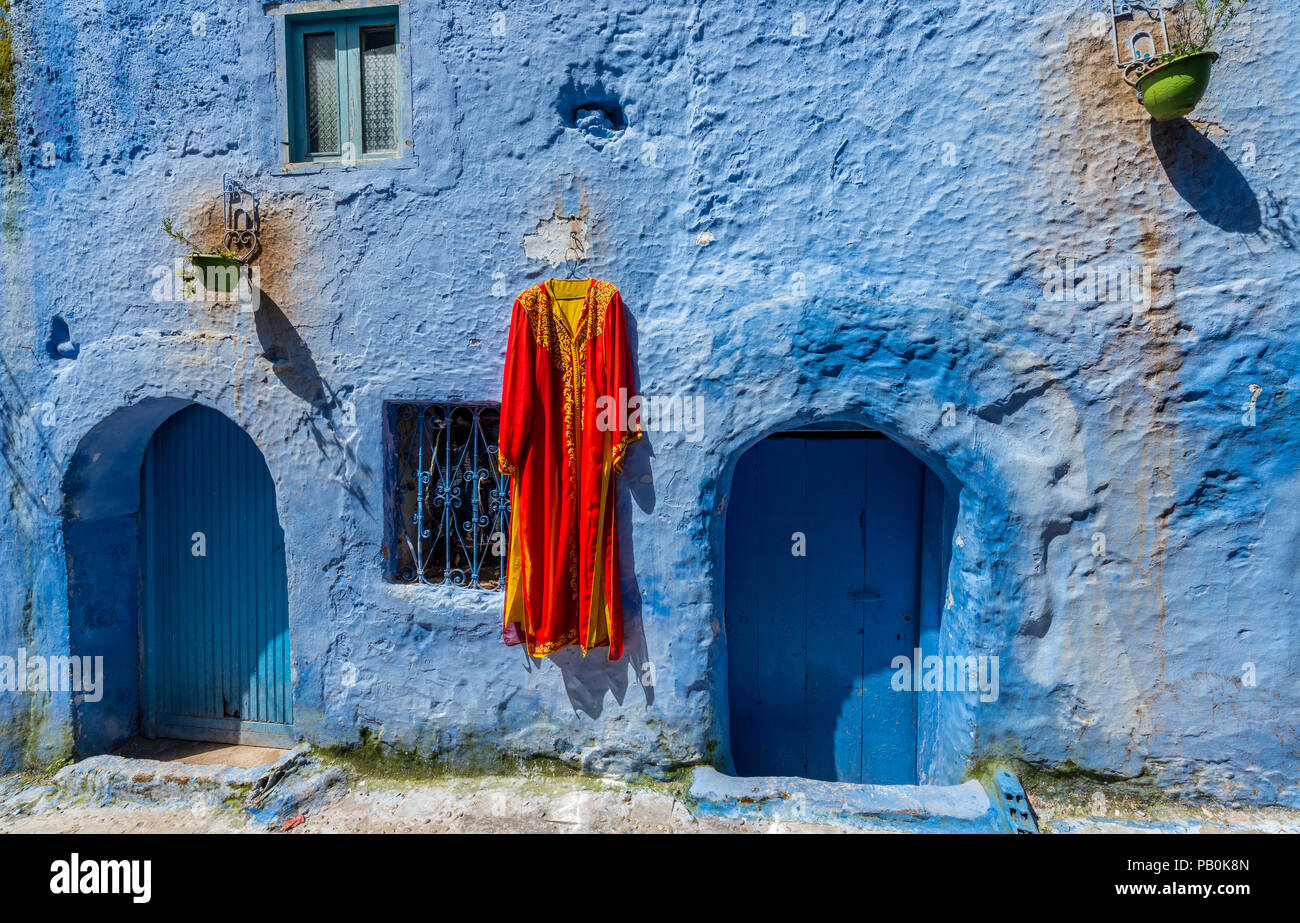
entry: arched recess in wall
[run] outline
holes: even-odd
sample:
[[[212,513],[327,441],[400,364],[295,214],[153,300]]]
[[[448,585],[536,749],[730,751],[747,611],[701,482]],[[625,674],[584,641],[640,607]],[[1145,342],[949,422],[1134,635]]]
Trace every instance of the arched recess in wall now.
[[[1034,729],[1041,715],[1037,699],[1059,684],[1062,652],[1107,647],[1122,664],[1123,701],[1140,701],[1119,628],[1107,615],[1103,597],[1097,619],[1072,618],[1074,579],[1090,562],[1089,534],[1098,524],[1097,487],[1088,477],[1087,435],[1068,389],[1045,358],[1020,344],[1023,338],[972,307],[936,298],[896,300],[824,293],[773,297],[717,316],[710,343],[693,360],[694,377],[675,386],[696,390],[721,407],[718,442],[701,483],[700,511],[708,534],[714,640],[708,646],[715,709],[704,745],[718,747],[718,769],[733,771],[729,722],[729,639],[725,637],[726,528],[733,487],[733,473],[746,450],[773,433],[812,423],[849,422],[879,430],[919,459],[944,482],[957,510],[937,650],[946,679],[949,658],[984,657],[991,675],[988,693],[918,695],[921,715],[931,701],[933,719],[918,718],[920,782],[954,785],[986,757],[1047,752]],[[1115,703],[1114,674],[1080,670],[1070,684],[1081,701]],[[719,283],[700,276],[682,297],[706,304],[726,295]],[[1125,720],[1136,734],[1145,719],[1135,708]],[[1064,759],[1069,748],[1054,739],[1052,755]],[[744,348],[718,348],[718,344],[744,344]]]
[[[938,699],[926,691],[897,688],[900,658],[910,664],[918,651],[937,652],[957,504],[940,477],[912,453],[883,434],[854,421],[783,427],[743,449],[734,465],[726,514],[724,598],[729,740],[733,771],[740,776],[790,776],[857,783],[914,784],[926,777],[939,724]]]
[[[151,399],[112,413],[82,437],[64,478],[64,532],[68,569],[69,641],[72,655],[103,657],[99,694],[74,696],[74,730],[78,753],[107,753],[136,735],[285,746],[293,740],[284,542],[275,505],[275,489],[262,454],[250,437],[218,411],[181,399]]]

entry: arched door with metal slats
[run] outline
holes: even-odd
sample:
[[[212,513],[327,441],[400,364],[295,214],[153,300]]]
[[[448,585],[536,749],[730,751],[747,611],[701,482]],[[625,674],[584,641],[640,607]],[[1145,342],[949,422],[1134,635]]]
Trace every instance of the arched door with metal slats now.
[[[283,532],[277,516],[274,485],[262,454],[249,436],[218,411],[193,405],[168,418],[154,434],[146,450],[142,471],[141,548],[142,719],[145,736],[276,746],[293,744],[287,585]]]

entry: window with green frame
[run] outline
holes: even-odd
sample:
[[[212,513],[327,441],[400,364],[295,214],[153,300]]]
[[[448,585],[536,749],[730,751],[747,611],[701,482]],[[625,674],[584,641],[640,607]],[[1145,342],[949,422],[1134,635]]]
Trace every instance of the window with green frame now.
[[[289,19],[286,32],[290,103],[289,110],[290,160],[297,163],[333,161],[352,162],[398,156],[400,140],[400,69],[398,55],[398,20],[396,12],[381,14],[369,13],[342,17]]]

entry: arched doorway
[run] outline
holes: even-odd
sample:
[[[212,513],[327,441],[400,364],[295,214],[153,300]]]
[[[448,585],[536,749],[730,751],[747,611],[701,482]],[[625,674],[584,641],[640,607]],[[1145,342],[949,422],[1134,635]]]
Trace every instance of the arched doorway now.
[[[911,660],[919,647],[931,648],[937,633],[954,511],[941,481],[910,453],[881,434],[858,429],[782,432],[759,442],[738,459],[727,512],[725,606],[731,751],[736,772],[742,776],[790,776],[859,783],[910,784],[918,781],[918,730],[931,708],[914,693],[896,691],[891,684],[899,655]]]
[[[144,736],[279,746],[293,743],[287,584],[283,535],[276,509],[274,484],[261,453],[250,437],[219,412],[195,404],[165,419],[150,439],[141,465],[140,546],[141,731]]]

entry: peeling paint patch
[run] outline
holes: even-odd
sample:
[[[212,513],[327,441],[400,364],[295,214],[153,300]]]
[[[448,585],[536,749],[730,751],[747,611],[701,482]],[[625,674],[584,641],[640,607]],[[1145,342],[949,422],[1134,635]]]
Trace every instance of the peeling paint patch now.
[[[524,236],[522,245],[526,255],[531,259],[544,261],[552,267],[568,261],[587,260],[590,248],[589,226],[586,218],[574,216],[562,216],[557,213],[553,217],[539,221],[535,232]]]

